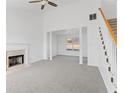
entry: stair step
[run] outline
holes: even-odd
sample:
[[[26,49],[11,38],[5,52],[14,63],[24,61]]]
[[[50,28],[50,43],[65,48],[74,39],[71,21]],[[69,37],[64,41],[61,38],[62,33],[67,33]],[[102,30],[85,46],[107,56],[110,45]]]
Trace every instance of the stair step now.
[[[116,19],[108,19],[108,21],[117,21],[117,17]]]
[[[116,23],[117,25],[117,21],[107,21],[111,24]]]
[[[110,22],[117,22],[117,20],[113,19],[115,20],[112,19],[107,20]]]
[[[117,23],[108,23],[111,25],[117,25]]]
[[[113,31],[115,35],[116,33],[117,35],[117,31]]]
[[[111,28],[116,29],[118,28],[115,26],[111,26]]]
[[[110,18],[112,19],[107,19],[110,20],[117,20],[117,18]]]
[[[117,34],[117,30],[113,30],[114,33]]]
[[[111,27],[116,27],[117,29],[117,25],[111,25]]]
[[[117,35],[117,31],[113,31],[115,35],[116,33]]]
[[[113,26],[117,26],[117,20],[110,19],[109,21],[108,19],[109,24]]]
[[[113,32],[117,32],[117,28],[112,28]]]
[[[107,20],[110,22],[117,22],[117,20]]]
[[[113,26],[115,27],[111,26],[112,29],[117,29],[117,27]]]
[[[113,24],[109,23],[111,26],[117,26],[117,23],[111,23]]]
[[[108,19],[108,21],[117,21],[117,18],[112,18],[114,19]]]
[[[110,25],[111,26],[115,36],[117,39],[117,18],[112,18],[114,19],[108,19],[108,21]]]
[[[113,31],[116,38],[117,38],[117,18],[112,18],[114,19],[108,19],[108,21]]]
[[[108,21],[117,21],[117,19],[108,19]]]
[[[111,29],[115,32],[117,32],[117,28],[113,28]]]
[[[114,33],[115,36],[117,36],[117,33]]]
[[[113,31],[117,31],[117,28],[113,28],[112,27]]]
[[[117,28],[113,28],[111,29],[115,32],[117,32]]]
[[[113,35],[117,38],[117,34]]]

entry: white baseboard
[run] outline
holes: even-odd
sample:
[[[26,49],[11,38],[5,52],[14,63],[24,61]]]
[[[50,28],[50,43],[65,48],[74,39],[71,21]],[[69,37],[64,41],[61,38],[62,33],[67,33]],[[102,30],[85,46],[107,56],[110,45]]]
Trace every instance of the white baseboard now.
[[[38,62],[44,59],[42,58],[38,58],[40,59],[37,59],[29,61],[29,64],[32,63]]]

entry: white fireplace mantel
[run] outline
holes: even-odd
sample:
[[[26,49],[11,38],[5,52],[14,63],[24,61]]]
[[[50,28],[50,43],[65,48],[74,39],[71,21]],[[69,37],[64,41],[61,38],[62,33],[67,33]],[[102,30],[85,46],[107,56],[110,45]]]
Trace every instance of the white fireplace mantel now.
[[[29,50],[30,44],[20,43],[7,43],[7,44],[6,48],[7,46],[6,50],[7,52],[11,51],[15,51],[22,50],[26,53],[24,53],[24,59],[25,57],[24,62],[24,64],[28,64],[29,62]]]

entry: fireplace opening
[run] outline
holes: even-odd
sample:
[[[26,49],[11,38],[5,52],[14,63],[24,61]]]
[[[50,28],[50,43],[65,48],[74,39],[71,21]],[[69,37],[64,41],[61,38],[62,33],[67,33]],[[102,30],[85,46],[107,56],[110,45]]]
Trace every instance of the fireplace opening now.
[[[15,56],[10,56],[8,57],[9,61],[8,67],[11,67],[25,63],[24,62],[24,55],[17,55]]]

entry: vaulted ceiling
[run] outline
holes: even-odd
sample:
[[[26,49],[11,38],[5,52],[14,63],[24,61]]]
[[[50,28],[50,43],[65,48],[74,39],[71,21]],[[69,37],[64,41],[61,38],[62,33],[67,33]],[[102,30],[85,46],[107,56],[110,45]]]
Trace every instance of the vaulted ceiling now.
[[[117,0],[101,0],[101,6],[103,9],[105,14],[108,19],[115,18],[117,18]]]
[[[62,7],[67,5],[73,3],[80,1],[82,1],[84,0],[49,0],[56,3],[57,5],[58,3],[58,7],[55,7],[48,5],[45,6],[44,10],[41,10],[41,3],[37,3],[33,4],[27,2],[31,1],[33,0],[6,0],[6,3],[7,11],[14,11],[12,10],[16,11],[15,10],[20,12],[21,11],[32,12],[33,10],[33,13],[36,12],[40,13],[53,10],[59,7]],[[110,18],[114,16],[115,17],[117,17],[116,13],[117,11],[117,0],[101,0],[101,5],[105,12],[107,16],[107,18]],[[84,1],[85,2],[85,0]]]
[[[40,3],[32,4],[28,3],[29,1],[33,1],[31,0],[6,0],[7,5],[6,3],[7,9],[7,10],[11,9],[12,10],[18,10],[16,11],[20,10],[25,11],[25,10],[30,11],[42,11],[40,10],[41,4]],[[50,0],[48,1],[52,1],[56,3],[57,5],[58,3],[58,7],[60,7],[67,4],[79,1],[80,0]],[[48,10],[56,8],[49,5],[47,5],[44,10],[44,11],[47,10]]]

